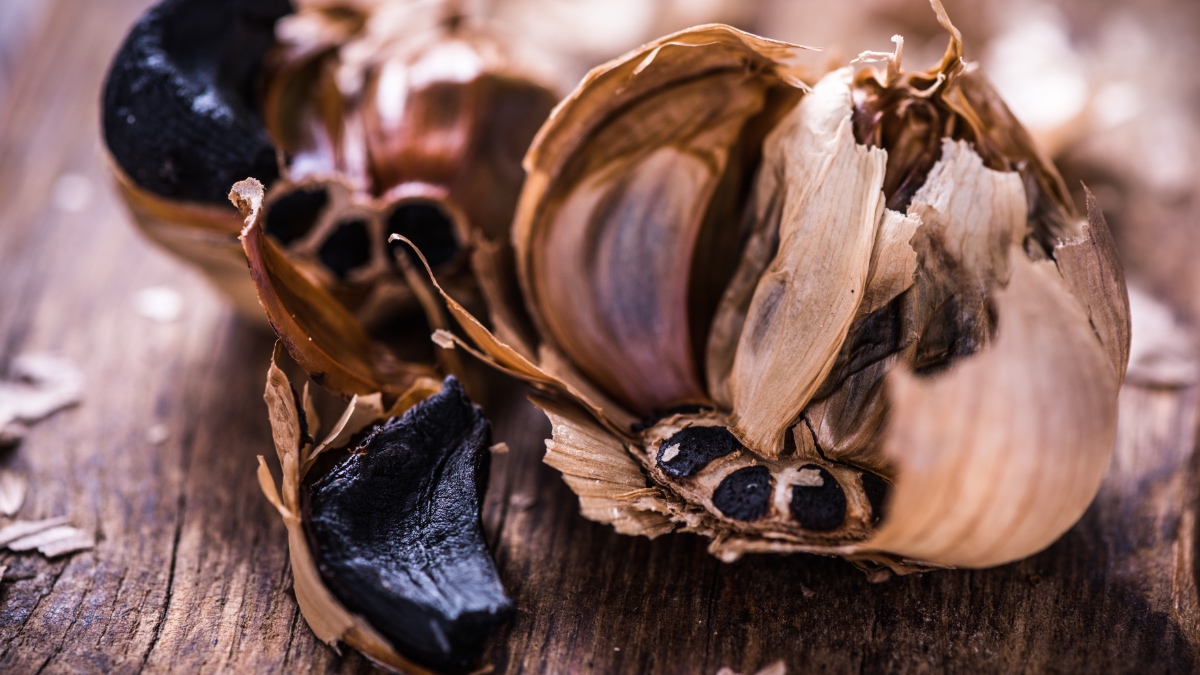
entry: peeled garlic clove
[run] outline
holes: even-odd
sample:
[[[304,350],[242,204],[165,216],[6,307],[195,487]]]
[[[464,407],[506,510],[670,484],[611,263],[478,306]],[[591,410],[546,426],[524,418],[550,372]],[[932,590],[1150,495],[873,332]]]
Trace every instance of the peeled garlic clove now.
[[[237,184],[230,196],[245,215],[246,227],[242,239],[251,274],[264,312],[290,354],[318,384],[335,394],[348,398],[353,395],[382,392],[395,396],[404,393],[418,378],[435,376],[436,371],[433,367],[403,362],[384,346],[372,340],[355,317],[327,292],[303,275],[263,231],[263,186],[252,179]]]
[[[479,658],[485,641],[512,613],[512,602],[506,597],[484,539],[480,519],[491,442],[489,424],[454,378],[448,378],[441,392],[422,401],[406,413],[375,428],[349,455],[308,488],[306,525],[314,543],[314,556],[325,583],[349,610],[360,613],[401,652],[435,669],[464,670]]]
[[[157,4],[136,23],[115,55],[106,78],[101,105],[103,135],[116,184],[137,225],[147,237],[201,269],[245,317],[260,317],[255,293],[246,280],[245,264],[236,239],[242,220],[225,198],[232,183],[252,175],[269,185],[280,176],[274,145],[255,109],[253,85],[260,73],[258,66],[273,41],[272,23],[290,10],[286,1],[266,0],[244,3],[227,0],[173,0]]]
[[[480,519],[482,492],[486,489],[490,426],[453,378],[417,381],[388,411],[377,405],[378,395],[353,399],[343,416],[319,446],[311,437],[319,431],[307,413],[307,388],[302,402],[273,360],[265,394],[283,476],[278,486],[260,455],[258,477],[261,489],[280,514],[287,529],[295,596],[305,619],[319,639],[333,646],[342,641],[393,672],[417,674],[465,670],[473,664],[491,633],[511,615],[511,603],[504,593],[484,540]],[[364,431],[367,437],[355,447],[346,442]],[[426,518],[428,508],[436,509],[438,519]]]

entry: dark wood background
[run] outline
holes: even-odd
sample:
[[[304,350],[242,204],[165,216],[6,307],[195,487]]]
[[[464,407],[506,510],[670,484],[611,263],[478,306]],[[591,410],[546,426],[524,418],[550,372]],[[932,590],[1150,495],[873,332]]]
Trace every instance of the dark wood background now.
[[[35,427],[20,449],[0,456],[2,465],[27,474],[32,485],[21,518],[66,515],[97,534],[96,549],[49,562],[34,554],[0,554],[0,672],[368,672],[372,667],[353,652],[340,656],[313,639],[291,595],[284,529],[254,483],[255,454],[272,454],[261,392],[273,337],[234,317],[203,280],[136,236],[110,188],[97,130],[99,85],[108,58],[146,0],[32,0],[51,8],[0,28],[0,198],[0,371],[20,352],[57,351],[78,363],[88,375],[85,402]],[[949,571],[873,584],[841,561],[807,556],[753,557],[725,565],[707,555],[700,537],[626,538],[578,516],[574,497],[540,458],[548,425],[520,399],[493,411],[498,436],[512,451],[495,459],[485,518],[505,584],[519,608],[516,620],[496,638],[488,656],[498,672],[714,673],[723,666],[749,673],[782,658],[793,672],[1196,672],[1200,625],[1197,585],[1197,388],[1160,391],[1128,387],[1122,392],[1119,442],[1103,491],[1081,522],[1047,551],[1026,561],[987,571]],[[131,300],[139,288],[169,285],[186,298],[184,316],[173,324],[155,324],[136,313]],[[153,443],[148,431],[158,424],[169,430],[166,442]],[[76,186],[74,200],[61,198],[64,175]],[[92,187],[80,210],[79,177]]]

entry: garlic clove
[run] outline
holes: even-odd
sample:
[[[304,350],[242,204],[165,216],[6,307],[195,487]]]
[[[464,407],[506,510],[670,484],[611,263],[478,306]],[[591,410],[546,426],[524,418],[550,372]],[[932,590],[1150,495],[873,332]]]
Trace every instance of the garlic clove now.
[[[269,184],[279,175],[274,149],[262,123],[254,113],[255,105],[251,94],[261,58],[271,45],[273,22],[288,12],[288,3],[281,0],[245,3],[228,0],[180,0],[159,3],[140,18],[114,57],[104,84],[102,110],[104,139],[110,156],[128,182],[153,196],[177,203],[222,207],[230,184],[251,175]]]
[[[480,517],[491,447],[490,424],[452,376],[439,392],[416,404],[403,415],[383,422],[326,473],[307,486],[306,528],[310,534],[316,563],[326,584],[347,608],[362,615],[403,654],[438,670],[465,671],[480,655],[487,637],[511,616],[514,607],[505,594],[484,539]]]
[[[740,170],[775,117],[795,101],[802,85],[767,53],[789,58],[797,49],[720,26],[708,26],[665,37],[592,72],[575,94],[558,107],[526,157],[529,176],[515,225],[518,269],[534,320],[543,338],[604,392],[638,414],[705,399],[701,361],[708,327],[725,279],[733,272],[741,230],[737,213],[748,176]]]
[[[551,198],[562,201],[549,207],[531,265],[538,294],[551,307],[572,307],[572,312],[547,312],[541,317],[552,341],[589,378],[640,413],[705,398],[693,346],[693,267],[709,253],[699,249],[705,228],[729,227],[733,213],[709,213],[710,203],[736,185],[737,174],[727,172],[729,153],[748,117],[761,110],[761,95],[745,95],[735,74],[726,88],[711,80],[670,90],[671,106],[652,98],[630,112],[641,134],[624,125],[609,126],[595,136],[598,147],[612,148],[621,139],[624,152],[589,172],[580,172],[581,182],[560,184]],[[711,95],[729,104],[709,115],[694,115],[693,110]],[[719,278],[720,270],[704,269]]]
[[[264,393],[283,477],[278,486],[260,455],[257,475],[262,492],[280,514],[287,530],[295,595],[304,618],[317,637],[332,647],[344,642],[389,671],[417,675],[466,668],[479,654],[479,648],[510,609],[483,538],[480,523],[480,495],[486,484],[488,454],[487,423],[451,377],[444,384],[422,378],[388,411],[353,401],[325,442],[315,448],[310,434],[316,434],[286,375],[276,366],[277,348]],[[429,523],[410,502],[392,500],[380,507],[370,483],[378,481],[415,483],[408,495],[429,495],[444,518]],[[350,454],[344,431],[354,424],[376,431]],[[344,455],[330,467],[312,472],[316,452],[328,448]],[[353,566],[366,559],[376,559],[365,576]],[[397,528],[401,531],[381,538],[371,533]],[[359,559],[346,561],[345,552],[356,551]],[[465,607],[482,608],[482,613],[460,612]],[[455,437],[451,442],[439,436],[447,433]]]
[[[981,352],[952,366],[946,373],[922,378],[900,367],[888,375],[889,423],[883,442],[886,453],[898,470],[888,518],[867,546],[892,553],[948,565],[986,567],[1026,557],[1049,545],[1079,519],[1099,488],[1115,438],[1117,378],[1078,301],[1070,293],[1052,262],[1031,262],[1016,248],[1011,248],[1009,284],[996,293],[998,331],[994,342]]]

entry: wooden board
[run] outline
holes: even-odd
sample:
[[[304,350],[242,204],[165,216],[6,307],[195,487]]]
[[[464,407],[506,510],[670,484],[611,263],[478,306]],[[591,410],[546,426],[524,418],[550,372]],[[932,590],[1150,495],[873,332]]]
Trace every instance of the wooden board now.
[[[255,454],[272,454],[261,393],[273,337],[235,318],[200,278],[141,240],[128,224],[109,186],[97,130],[99,83],[108,58],[144,0],[55,0],[46,28],[22,59],[0,132],[0,371],[19,353],[53,351],[75,360],[88,375],[85,403],[36,426],[18,451],[0,456],[0,464],[29,475],[32,489],[20,517],[66,516],[98,536],[96,549],[50,562],[31,554],[0,554],[0,672],[370,672],[372,667],[353,652],[339,656],[313,638],[291,597],[284,530],[254,482]],[[1200,390],[1161,391],[1127,388],[1122,394],[1119,443],[1103,492],[1081,522],[1048,551],[1023,562],[988,571],[949,571],[873,584],[841,561],[806,556],[754,557],[724,565],[706,554],[704,540],[687,534],[646,539],[622,537],[577,515],[575,498],[540,458],[548,424],[518,397],[493,411],[498,436],[512,451],[496,457],[485,517],[502,576],[518,607],[517,619],[495,639],[488,656],[498,672],[714,673],[724,665],[748,673],[783,658],[793,672],[1004,672],[1196,671],[1200,620],[1197,586],[1197,467],[1194,455]],[[185,312],[175,323],[155,324],[136,313],[131,300],[138,289],[166,285],[184,295]],[[164,426],[167,439],[155,444],[151,428]],[[90,186],[90,199],[80,199],[80,180]]]

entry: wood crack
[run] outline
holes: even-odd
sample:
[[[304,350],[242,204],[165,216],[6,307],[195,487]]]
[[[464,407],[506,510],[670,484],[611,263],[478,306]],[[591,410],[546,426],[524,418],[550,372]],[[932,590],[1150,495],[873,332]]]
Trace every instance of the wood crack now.
[[[180,542],[186,511],[186,491],[181,481],[180,491],[177,501],[177,510],[178,514],[175,526],[172,544],[167,586],[165,592],[161,615],[155,626],[153,636],[148,644],[138,669],[139,673],[144,672],[149,658],[157,647],[162,634],[162,630],[169,614],[174,587]],[[185,458],[183,475],[186,476],[186,458],[187,454],[186,450],[183,454]]]

